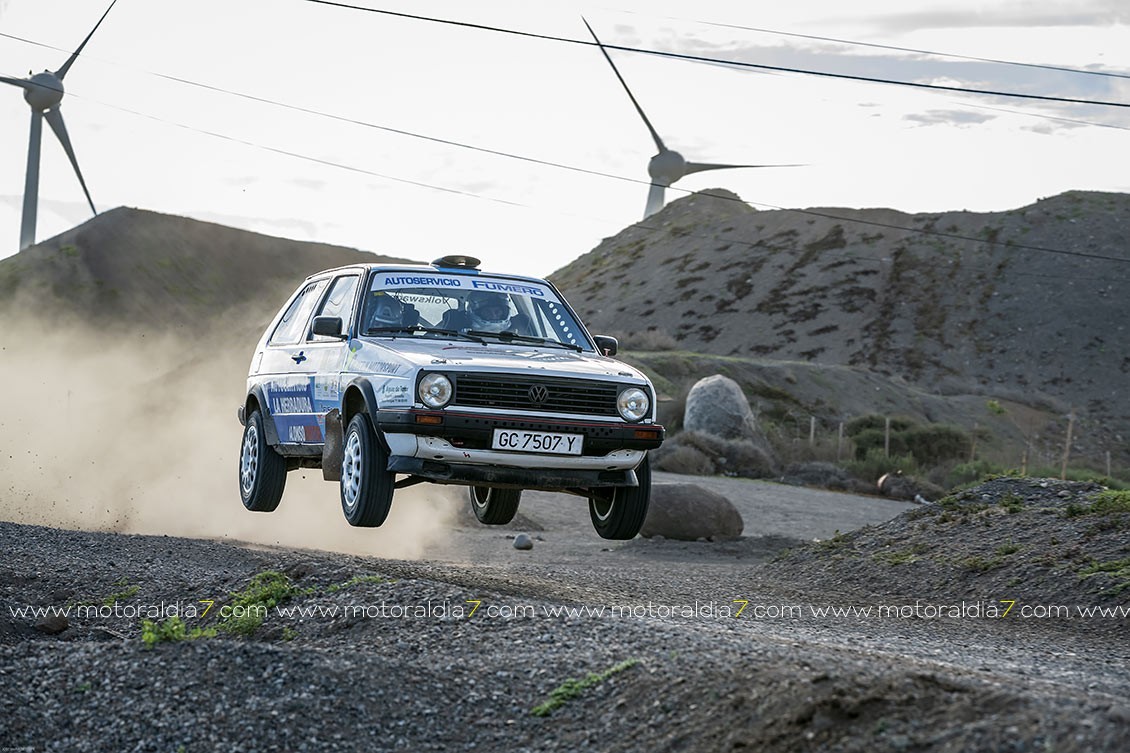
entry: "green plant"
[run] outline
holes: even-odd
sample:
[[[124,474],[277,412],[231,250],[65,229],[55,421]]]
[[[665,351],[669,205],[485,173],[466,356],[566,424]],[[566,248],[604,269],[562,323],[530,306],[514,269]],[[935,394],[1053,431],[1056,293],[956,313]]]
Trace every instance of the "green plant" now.
[[[1021,546],[1010,541],[1009,543],[999,546],[995,551],[995,555],[999,558],[1014,554],[1022,548]]]
[[[1130,513],[1130,491],[1122,491],[1108,490],[1099,493],[1095,498],[1094,502],[1091,507],[1091,511],[1097,513]]]
[[[254,575],[245,590],[231,593],[233,600],[222,608],[223,619],[217,625],[219,630],[233,635],[250,636],[261,626],[269,610],[295,596],[312,593],[311,589],[300,589],[292,585],[289,578],[284,574],[276,571],[265,571]]]
[[[204,637],[214,637],[217,633],[215,628],[194,628],[190,632],[182,619],[176,615],[158,623],[148,620],[142,620],[142,640],[146,646],[151,648],[158,643],[170,641],[193,640]]]
[[[1087,578],[1102,574],[1109,575],[1117,581],[1113,592],[1118,593],[1130,587],[1130,558],[1104,562],[1092,561],[1091,564],[1079,571],[1080,578]]]
[[[886,473],[900,472],[904,475],[913,476],[918,473],[918,464],[912,456],[906,455],[894,455],[885,458],[882,447],[869,450],[863,458],[847,462],[845,466],[846,470],[857,478],[870,482],[875,482]]]
[[[128,586],[121,591],[113,593],[102,599],[103,606],[112,606],[120,599],[127,599],[132,597],[138,593],[140,589],[139,585],[129,586],[127,579],[124,577],[114,584],[120,586]]]
[[[532,708],[530,713],[535,716],[546,716],[567,702],[579,696],[587,689],[603,682],[612,676],[628,669],[638,664],[638,660],[630,659],[619,663],[600,674],[590,672],[583,679],[570,678],[552,691],[548,700]]]
[[[1001,498],[1000,505],[1010,514],[1020,513],[1023,510],[1024,502],[1023,498],[1014,493],[1010,493]]]
[[[910,564],[922,560],[921,556],[926,550],[925,544],[917,544],[909,548],[893,551],[886,551],[875,554],[872,559],[879,562],[891,565]]]

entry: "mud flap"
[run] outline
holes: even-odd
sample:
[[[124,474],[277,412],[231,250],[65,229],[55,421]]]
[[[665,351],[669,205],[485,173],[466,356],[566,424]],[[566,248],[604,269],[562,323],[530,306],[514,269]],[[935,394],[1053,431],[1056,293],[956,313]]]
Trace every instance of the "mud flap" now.
[[[325,430],[322,457],[322,467],[323,479],[327,481],[340,481],[343,452],[343,428],[339,409],[334,408],[325,416]]]

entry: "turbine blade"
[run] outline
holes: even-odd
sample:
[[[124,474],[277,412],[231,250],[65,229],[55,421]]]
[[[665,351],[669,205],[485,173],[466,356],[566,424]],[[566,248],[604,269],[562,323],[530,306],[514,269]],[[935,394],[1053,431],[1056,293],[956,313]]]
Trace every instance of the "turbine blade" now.
[[[27,79],[17,79],[4,76],[0,76],[0,82],[10,84],[28,90],[33,86]]]
[[[117,0],[112,0],[110,5],[91,31],[79,46],[64,64],[55,74],[61,80],[62,80],[83,49],[112,8]]]
[[[649,190],[644,216],[645,219],[658,212],[663,208],[665,200],[665,187],[663,184],[653,183]]]
[[[795,167],[806,166],[801,164],[777,164],[755,165],[723,164],[718,164],[687,162],[684,175],[708,170],[738,168],[760,168],[783,167]]]
[[[595,40],[598,47],[613,70],[651,134],[660,152],[665,152],[667,149],[662,140],[641,107],[601,42],[587,21],[582,16],[582,20]]]
[[[60,109],[56,107],[46,111],[44,116],[62,145],[75,171],[93,213],[98,214],[90,195],[79,167],[64,124]]]

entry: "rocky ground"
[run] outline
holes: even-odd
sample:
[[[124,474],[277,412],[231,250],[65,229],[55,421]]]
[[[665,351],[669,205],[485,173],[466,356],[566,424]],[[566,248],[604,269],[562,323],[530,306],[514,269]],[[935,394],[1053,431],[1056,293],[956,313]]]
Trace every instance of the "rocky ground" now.
[[[1118,751],[1130,720],[1130,648],[1125,640],[1130,591],[1130,511],[1095,486],[1048,481],[996,480],[926,507],[733,479],[701,479],[732,498],[746,520],[746,538],[734,542],[601,541],[589,529],[583,506],[552,495],[529,494],[517,525],[485,530],[458,516],[450,535],[419,562],[169,537],[71,531],[0,522],[0,750],[439,750]],[[29,613],[28,608],[72,609],[66,620]],[[528,553],[510,545],[519,531],[535,539]],[[1066,615],[1039,612],[1054,605],[1068,608]],[[1113,610],[1082,617],[1079,607]],[[176,604],[184,624],[168,619]]]

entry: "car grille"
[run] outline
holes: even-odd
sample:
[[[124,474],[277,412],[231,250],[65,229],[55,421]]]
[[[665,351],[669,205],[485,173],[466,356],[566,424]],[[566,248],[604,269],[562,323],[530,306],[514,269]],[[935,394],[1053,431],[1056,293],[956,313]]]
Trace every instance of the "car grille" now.
[[[616,402],[621,387],[614,383],[591,380],[542,379],[500,374],[485,376],[457,373],[454,377],[455,391],[452,403],[461,406],[480,407],[593,416],[619,416]]]

